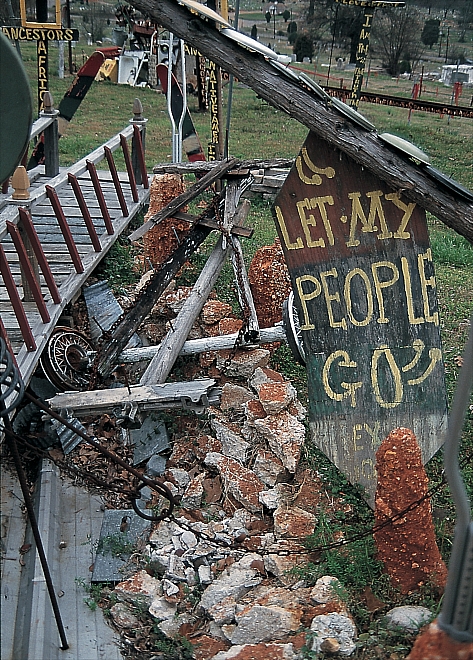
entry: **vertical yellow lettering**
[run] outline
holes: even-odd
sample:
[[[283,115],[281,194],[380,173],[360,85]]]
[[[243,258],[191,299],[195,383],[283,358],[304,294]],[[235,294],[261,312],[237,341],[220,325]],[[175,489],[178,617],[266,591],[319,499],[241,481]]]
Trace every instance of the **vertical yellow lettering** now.
[[[411,237],[410,232],[405,231],[407,225],[410,219],[416,204],[414,203],[405,204],[400,198],[399,193],[395,192],[395,193],[386,194],[385,197],[388,201],[392,201],[396,207],[405,212],[401,220],[398,230],[394,234],[394,238],[403,239],[407,239]]]
[[[365,233],[368,232],[373,232],[377,231],[377,227],[373,225],[373,218],[371,213],[369,214],[369,218],[367,219],[360,201],[361,193],[358,192],[348,193],[348,197],[352,200],[352,209],[350,225],[350,233],[348,242],[345,244],[349,247],[354,247],[359,245],[360,241],[355,238],[355,233],[358,221],[358,217],[361,221],[362,227],[361,231]]]
[[[301,237],[298,237],[295,243],[291,243],[283,215],[281,210],[279,206],[275,206],[275,211],[278,223],[281,230],[285,244],[288,250],[294,249],[298,249],[303,248],[303,243]]]
[[[380,239],[387,239],[392,237],[392,233],[389,229],[386,220],[383,207],[381,203],[381,198],[383,194],[382,190],[377,190],[366,193],[366,195],[370,200],[370,207],[368,221],[369,226],[373,226],[376,216],[378,216],[381,228],[381,232],[377,238]]]
[[[320,276],[326,302],[328,315],[331,327],[339,327],[346,328],[347,326],[346,320],[343,318],[339,321],[335,321],[332,306],[332,301],[340,303],[340,294],[337,292],[332,294],[329,292],[327,278],[330,277],[338,278],[337,270],[334,268],[329,271],[320,272]]]
[[[357,441],[363,440],[362,439],[361,432],[363,429],[363,425],[361,424],[355,424],[353,427],[353,441],[354,451],[359,451],[363,449],[363,445],[358,446]]]
[[[296,279],[296,287],[301,303],[304,315],[304,322],[300,329],[303,330],[310,330],[315,328],[314,324],[310,322],[308,310],[306,302],[316,297],[321,294],[321,286],[319,281],[314,277],[310,275],[304,275]],[[311,292],[304,293],[302,285],[305,282],[311,282],[316,286]]]
[[[428,286],[435,292],[436,288],[435,276],[433,275],[427,279],[425,272],[425,263],[426,261],[430,262],[432,268],[432,255],[431,250],[429,247],[425,254],[418,254],[418,266],[421,286],[425,319],[426,322],[431,322],[438,326],[439,324],[439,315],[437,311],[432,314],[430,308],[428,292]]]
[[[424,316],[416,317],[413,302],[412,285],[408,261],[406,257],[401,257],[401,263],[404,280],[404,286],[406,295],[408,316],[409,323],[413,325],[417,325],[425,322]]]
[[[392,262],[384,261],[372,263],[371,267],[379,309],[379,314],[378,323],[388,323],[389,319],[385,315],[385,311],[384,300],[382,290],[391,286],[399,279],[399,272],[397,267]],[[391,279],[384,280],[380,280],[378,272],[380,268],[386,268],[391,270],[393,274]]]
[[[325,247],[325,242],[323,238],[319,238],[318,240],[312,240],[309,227],[315,227],[317,223],[313,213],[306,217],[305,210],[312,208],[311,201],[313,201],[306,198],[305,199],[297,202],[296,205],[306,240],[307,245],[309,248],[316,247]]]
[[[348,316],[352,324],[359,327],[363,327],[369,324],[372,318],[374,307],[370,281],[366,273],[361,269],[355,268],[348,273],[345,280],[344,289],[344,296],[346,303]],[[351,294],[351,281],[355,275],[360,276],[365,286],[367,305],[367,310],[365,318],[361,320],[356,319],[353,313]]]

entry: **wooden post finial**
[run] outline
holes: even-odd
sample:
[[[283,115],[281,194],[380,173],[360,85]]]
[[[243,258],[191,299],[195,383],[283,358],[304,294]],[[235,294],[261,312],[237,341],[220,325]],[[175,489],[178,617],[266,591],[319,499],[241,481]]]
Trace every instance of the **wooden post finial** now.
[[[139,98],[135,98],[133,104],[133,121],[143,121],[143,107],[141,102]]]
[[[19,200],[25,200],[30,198],[29,188],[30,182],[25,166],[18,166],[13,175],[11,181],[11,186],[13,187],[14,191],[12,195],[12,199]]]
[[[43,111],[41,111],[45,114],[53,114],[55,111],[53,97],[49,90],[44,93],[43,100]]]

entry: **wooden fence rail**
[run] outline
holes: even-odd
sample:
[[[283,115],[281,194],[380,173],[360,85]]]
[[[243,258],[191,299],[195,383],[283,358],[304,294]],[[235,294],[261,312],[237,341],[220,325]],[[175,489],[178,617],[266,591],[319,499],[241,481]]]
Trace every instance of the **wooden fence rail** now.
[[[57,173],[51,178],[46,175],[39,176],[30,190],[29,199],[18,201],[8,197],[0,212],[0,310],[2,321],[0,332],[13,348],[23,379],[29,381],[41,353],[64,308],[74,297],[86,279],[149,197],[149,182],[145,164],[144,137],[146,123],[134,103],[135,119],[118,134],[70,167]],[[56,113],[45,118],[44,114],[33,126],[32,133],[38,135],[56,125]],[[116,160],[118,154],[125,163],[126,172],[118,171]]]

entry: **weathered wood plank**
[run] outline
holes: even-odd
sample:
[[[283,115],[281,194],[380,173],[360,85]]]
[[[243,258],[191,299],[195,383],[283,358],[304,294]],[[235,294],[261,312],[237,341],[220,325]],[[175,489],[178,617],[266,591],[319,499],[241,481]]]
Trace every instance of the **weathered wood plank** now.
[[[127,344],[132,335],[150,312],[155,303],[178,271],[210,233],[211,229],[198,225],[187,235],[170,259],[157,270],[148,284],[145,293],[114,332],[113,337],[108,343],[101,356],[98,366],[99,372],[103,375],[110,373],[116,364],[116,360]]]
[[[223,236],[220,236],[212,252],[204,266],[190,294],[186,299],[172,327],[162,341],[157,352],[141,378],[140,383],[144,385],[151,385],[155,383],[164,383],[169,374],[194,323],[201,311],[216,282],[227,257],[230,246],[223,248]]]
[[[205,352],[232,349],[239,337],[238,333],[185,341],[179,353],[180,356],[196,354]],[[261,328],[258,340],[247,342],[238,345],[243,348],[260,344],[278,342],[286,342],[286,335],[283,326],[281,325],[270,328]],[[120,354],[119,359],[121,363],[134,363],[143,360],[151,360],[159,350],[160,346],[145,347],[125,350]]]
[[[170,383],[150,386],[136,385],[126,388],[118,388],[85,392],[69,392],[58,395],[49,400],[49,404],[53,410],[60,410],[65,408],[72,411],[77,416],[95,414],[116,408],[134,410],[148,410],[181,407],[196,409],[199,413],[209,404],[214,405],[218,402],[219,391],[215,386],[215,379],[197,379],[189,383]]]
[[[435,281],[425,211],[348,158],[340,158],[340,152],[311,132],[275,202],[275,219],[292,282],[308,376],[310,426],[314,442],[351,480],[364,486],[372,504],[376,487],[375,452],[383,438],[393,429],[401,426],[413,429],[426,461],[441,445],[446,424],[446,399]]]
[[[167,218],[171,216],[186,204],[194,199],[216,181],[224,174],[234,167],[239,160],[232,158],[225,161],[218,161],[219,164],[215,167],[183,193],[173,200],[156,214],[152,216],[143,225],[130,235],[130,240],[136,240],[141,237],[152,227]]]
[[[198,161],[186,163],[164,163],[156,164],[153,168],[154,174],[169,173],[177,174],[194,173],[201,173],[209,171],[218,165],[218,161]],[[293,159],[277,158],[268,160],[258,159],[253,159],[241,160],[238,165],[239,169],[259,169],[264,170],[277,167],[291,167],[293,163]]]

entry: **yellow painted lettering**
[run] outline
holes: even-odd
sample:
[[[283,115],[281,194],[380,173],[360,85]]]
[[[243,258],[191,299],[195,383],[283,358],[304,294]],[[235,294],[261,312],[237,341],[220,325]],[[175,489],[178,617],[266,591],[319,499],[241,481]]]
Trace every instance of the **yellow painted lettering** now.
[[[423,374],[417,378],[413,379],[410,379],[407,381],[409,385],[417,385],[422,383],[432,372],[437,363],[441,361],[442,357],[441,350],[438,348],[431,348],[429,351],[429,356],[430,362],[427,368]]]
[[[303,330],[311,330],[315,328],[315,326],[310,320],[307,305],[307,301],[309,301],[321,294],[321,286],[319,281],[314,276],[308,275],[297,277],[296,282],[296,287],[302,307],[304,316],[304,322],[300,329]],[[313,291],[304,292],[303,287],[303,282],[310,282],[315,285]]]
[[[338,292],[330,293],[327,279],[329,277],[338,278],[338,271],[334,268],[328,271],[320,272],[320,277],[325,298],[330,325],[332,327],[339,327],[346,328],[347,324],[345,318],[343,318],[339,321],[335,321],[332,305],[332,301],[340,303],[340,295]]]
[[[371,366],[371,379],[373,391],[375,395],[376,400],[381,407],[386,408],[395,408],[402,402],[403,394],[403,385],[400,371],[396,363],[391,350],[386,346],[381,346],[380,348],[373,351]],[[384,356],[392,374],[395,389],[394,394],[394,400],[390,402],[383,399],[380,389],[378,375],[378,366],[379,360]]]
[[[355,424],[353,427],[353,441],[354,451],[359,451],[363,449],[363,445],[360,446],[356,443],[361,440],[362,440],[361,432],[363,429],[363,425],[361,424]]]
[[[326,208],[326,204],[330,205],[334,205],[334,200],[332,196],[325,196],[321,197],[316,197],[311,199],[311,207],[314,208],[317,206],[320,212],[326,233],[329,245],[334,245],[334,237],[331,226],[330,220],[329,220]]]
[[[380,422],[376,421],[372,429],[367,423],[363,423],[363,428],[371,438],[373,447],[376,447],[380,445],[381,441],[379,437],[380,427]]]
[[[435,276],[433,274],[429,277],[426,277],[425,268],[425,262],[429,262],[431,269],[433,269],[432,258],[432,253],[430,248],[428,248],[425,254],[418,254],[418,267],[422,293],[424,314],[426,322],[434,323],[437,327],[439,324],[439,315],[437,310],[432,315],[431,311],[428,292],[428,286],[435,292],[436,286]]]
[[[301,237],[297,237],[296,241],[293,243],[291,243],[284,218],[281,210],[279,206],[275,206],[275,211],[277,220],[285,243],[287,250],[300,249],[304,247]]]
[[[404,280],[404,285],[406,296],[408,316],[409,322],[413,325],[417,325],[425,322],[424,316],[416,317],[415,314],[412,290],[412,284],[409,266],[409,263],[406,257],[401,257],[401,264]]]
[[[372,263],[371,267],[379,309],[379,317],[377,321],[379,323],[388,323],[389,319],[385,315],[385,309],[383,293],[383,289],[389,288],[391,286],[399,280],[399,271],[394,263],[386,261]],[[381,280],[378,272],[381,268],[385,268],[391,270],[393,276],[389,279]]]
[[[359,327],[363,327],[369,324],[372,318],[374,307],[370,281],[366,273],[362,269],[356,268],[353,269],[347,274],[344,285],[344,296],[346,303],[348,316],[352,324]],[[351,280],[357,275],[360,277],[365,287],[367,306],[367,310],[365,318],[361,320],[358,319],[354,316],[351,293]]]
[[[416,204],[412,203],[405,204],[400,198],[399,193],[395,192],[395,193],[386,194],[385,197],[388,201],[392,201],[395,206],[404,212],[404,214],[401,220],[398,230],[394,234],[394,238],[399,239],[409,239],[411,236],[410,232],[405,231],[408,223],[411,217]]]
[[[359,245],[360,241],[354,237],[359,218],[361,221],[362,226],[361,231],[365,233],[368,232],[373,232],[377,231],[377,227],[373,225],[374,213],[369,212],[369,218],[367,219],[360,201],[361,193],[358,192],[348,193],[348,197],[352,200],[352,209],[350,227],[350,233],[348,242],[345,244],[349,247],[354,247]]]
[[[327,358],[322,371],[322,380],[326,394],[333,400],[338,401],[342,401],[347,398],[351,398],[351,407],[356,407],[356,390],[363,386],[362,381],[349,383],[343,381],[339,384],[345,392],[337,392],[333,390],[329,379],[331,367],[335,362],[339,367],[356,368],[357,363],[351,360],[348,353],[342,350],[338,350],[333,353]]]
[[[315,247],[325,247],[325,242],[323,238],[319,238],[318,240],[312,240],[310,232],[310,227],[315,227],[317,223],[313,214],[305,215],[305,209],[312,209],[311,200],[305,197],[305,199],[297,202],[296,205],[301,222],[305,237],[307,246],[310,248]]]

